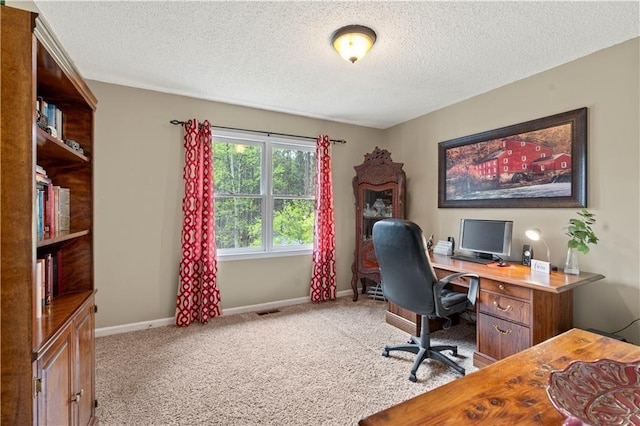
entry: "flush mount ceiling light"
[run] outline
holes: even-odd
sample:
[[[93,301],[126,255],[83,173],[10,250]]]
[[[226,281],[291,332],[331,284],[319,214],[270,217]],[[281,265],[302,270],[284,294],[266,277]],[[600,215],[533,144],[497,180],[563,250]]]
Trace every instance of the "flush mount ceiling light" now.
[[[333,34],[331,39],[334,49],[347,61],[354,63],[362,58],[372,47],[376,40],[376,35],[374,31],[368,27],[357,25],[349,25],[336,30]]]

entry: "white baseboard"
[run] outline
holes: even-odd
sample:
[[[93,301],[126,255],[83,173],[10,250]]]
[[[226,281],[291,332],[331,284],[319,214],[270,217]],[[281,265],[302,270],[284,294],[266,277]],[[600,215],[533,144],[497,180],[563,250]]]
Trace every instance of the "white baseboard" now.
[[[95,337],[100,337],[109,335],[160,327],[174,325],[174,317],[160,319],[140,322],[108,327],[103,327],[95,329]],[[310,301],[309,296],[292,299],[290,299],[240,307],[223,309],[223,316],[258,311],[275,309],[281,307],[305,303]],[[343,297],[353,295],[352,290],[343,290],[336,293],[337,297]]]

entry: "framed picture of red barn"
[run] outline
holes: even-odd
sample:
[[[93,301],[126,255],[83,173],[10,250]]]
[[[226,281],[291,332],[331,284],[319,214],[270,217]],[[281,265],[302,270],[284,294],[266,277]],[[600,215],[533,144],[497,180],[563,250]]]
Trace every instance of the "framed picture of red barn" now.
[[[587,107],[439,143],[438,148],[439,167],[438,206],[442,208],[496,207],[500,208],[565,207],[587,207],[586,167]]]

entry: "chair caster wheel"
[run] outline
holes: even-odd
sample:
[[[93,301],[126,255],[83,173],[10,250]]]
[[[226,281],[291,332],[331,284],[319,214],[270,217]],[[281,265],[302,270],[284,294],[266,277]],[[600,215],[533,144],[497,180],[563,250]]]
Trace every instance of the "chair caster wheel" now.
[[[389,353],[388,350],[384,349],[382,353],[382,356],[387,357],[389,357]]]
[[[417,378],[415,374],[410,374],[409,379],[410,381],[415,383],[416,381],[417,383]]]

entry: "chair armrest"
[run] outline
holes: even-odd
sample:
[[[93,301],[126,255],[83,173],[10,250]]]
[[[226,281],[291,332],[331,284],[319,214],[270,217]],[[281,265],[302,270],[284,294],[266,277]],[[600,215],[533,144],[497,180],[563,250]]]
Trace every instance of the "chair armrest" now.
[[[479,287],[479,277],[477,274],[467,273],[455,273],[442,278],[438,281],[439,287],[442,288],[450,283],[450,281],[457,278],[461,278],[465,277],[470,278],[470,282],[469,287],[467,294],[467,298],[473,307],[474,306],[477,298]]]

